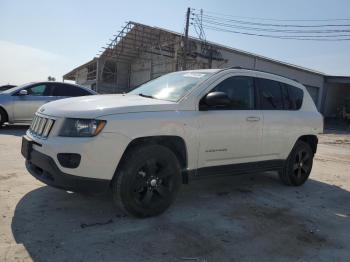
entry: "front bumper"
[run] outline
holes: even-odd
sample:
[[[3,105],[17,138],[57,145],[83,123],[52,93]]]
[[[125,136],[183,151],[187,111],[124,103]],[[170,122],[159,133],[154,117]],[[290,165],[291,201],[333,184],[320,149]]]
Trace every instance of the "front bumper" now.
[[[96,193],[100,193],[109,190],[110,180],[102,179],[90,178],[72,175],[67,174],[62,172],[57,166],[55,162],[51,157],[33,149],[31,145],[28,146],[28,142],[23,140],[22,145],[22,154],[26,159],[26,167],[30,174],[34,176],[35,178],[48,185],[53,187],[75,192]]]
[[[51,158],[55,163],[60,172],[70,175],[78,177],[107,180],[112,180],[116,169],[121,158],[131,140],[126,136],[118,133],[108,132],[103,132],[94,137],[60,137],[57,133],[60,128],[61,120],[57,118],[48,138],[45,139],[32,135],[28,130],[24,138],[33,141],[32,148],[37,151]],[[73,154],[80,155],[80,162],[75,167],[61,164],[59,154]]]

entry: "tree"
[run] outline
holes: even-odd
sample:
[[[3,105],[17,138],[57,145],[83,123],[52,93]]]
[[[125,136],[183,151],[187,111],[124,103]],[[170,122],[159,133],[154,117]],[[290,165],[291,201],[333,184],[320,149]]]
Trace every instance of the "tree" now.
[[[48,78],[48,81],[56,81],[55,77],[48,76],[47,80]]]

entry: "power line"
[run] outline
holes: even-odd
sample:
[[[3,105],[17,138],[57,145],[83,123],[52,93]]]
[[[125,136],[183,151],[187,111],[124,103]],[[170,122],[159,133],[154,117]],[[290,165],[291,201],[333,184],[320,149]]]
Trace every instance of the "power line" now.
[[[208,11],[204,11],[209,14],[210,14],[223,16],[228,17],[246,19],[256,20],[267,21],[271,21],[290,22],[318,22],[337,21],[350,21],[350,18],[337,18],[319,19],[280,19],[255,17],[243,16],[238,16],[225,14],[214,12]]]
[[[205,32],[202,25],[203,25],[203,22],[202,17],[200,17],[197,15],[193,13],[191,14],[195,16],[194,17],[190,19],[194,22],[195,25],[194,28],[196,32],[199,39],[206,41],[206,37]],[[198,31],[197,29],[198,27]],[[192,24],[193,26],[193,23]]]
[[[246,35],[253,36],[257,36],[269,38],[285,39],[302,40],[324,41],[349,41],[350,39],[350,38],[342,38],[326,39],[321,38],[323,39],[314,38],[317,36],[297,36],[279,35],[275,35],[261,34],[245,32],[237,31],[226,29],[216,27],[212,26],[203,25],[203,29],[204,28],[217,31],[232,33]]]
[[[239,20],[235,19],[231,19],[213,16],[207,15],[203,15],[204,18],[207,18],[213,20],[219,20],[224,21],[237,23],[241,24],[254,25],[260,26],[277,27],[291,27],[310,28],[329,27],[350,27],[350,24],[322,24],[312,25],[308,25],[302,24],[304,25],[298,24],[285,24],[267,23],[255,22]]]
[[[205,14],[204,15],[202,9],[200,15],[193,12],[192,23],[197,34],[201,38],[204,33],[204,29],[212,30],[222,32],[252,36],[279,39],[297,40],[320,41],[350,41],[350,24],[319,23],[315,23],[316,20],[308,20],[307,22],[313,22],[313,24],[304,23],[272,23],[248,21],[246,19],[256,19],[252,17],[249,18],[245,17],[246,20],[227,18],[233,16],[221,14],[221,17]],[[319,21],[350,21],[350,19],[319,19]],[[301,22],[301,20],[292,20],[295,21]],[[213,12],[205,12],[208,13],[215,13]]]
[[[312,33],[316,34],[325,33],[349,33],[350,31],[350,26],[349,29],[334,29],[314,30],[310,30],[290,29],[283,29],[267,28],[253,27],[237,25],[229,23],[224,23],[211,20],[203,19],[204,24],[209,24],[219,26],[229,27],[239,29],[251,30],[258,31],[273,32],[294,33]]]

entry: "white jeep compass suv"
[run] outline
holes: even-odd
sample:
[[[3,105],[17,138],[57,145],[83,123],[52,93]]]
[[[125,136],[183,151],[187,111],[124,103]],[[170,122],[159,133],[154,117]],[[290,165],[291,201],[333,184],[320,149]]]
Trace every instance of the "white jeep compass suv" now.
[[[189,177],[269,171],[278,171],[283,184],[297,186],[302,185],[307,179],[310,173],[318,142],[317,135],[323,131],[323,120],[306,89],[303,85],[287,78],[263,72],[236,68],[229,69],[184,71],[167,74],[146,83],[127,94],[113,95],[101,95],[66,99],[45,104],[38,110],[30,128],[22,140],[22,153],[26,160],[26,167],[34,177],[51,186],[77,192],[100,192],[111,188],[115,203],[126,213],[139,217],[155,216],[166,210],[173,201],[182,183],[188,183]]]

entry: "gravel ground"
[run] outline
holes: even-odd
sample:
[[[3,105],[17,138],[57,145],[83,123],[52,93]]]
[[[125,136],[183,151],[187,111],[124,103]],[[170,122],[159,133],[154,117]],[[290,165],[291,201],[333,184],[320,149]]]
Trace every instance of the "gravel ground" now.
[[[26,129],[24,126],[13,126],[0,129],[0,261],[129,261],[312,261],[350,261],[350,134],[325,134],[320,137],[320,142],[311,177],[305,185],[299,188],[282,186],[275,173],[247,175],[198,180],[183,186],[176,202],[166,213],[158,217],[142,220],[123,216],[113,208],[110,195],[90,197],[59,190],[46,186],[32,177],[25,171],[23,159],[20,154],[20,140]]]

